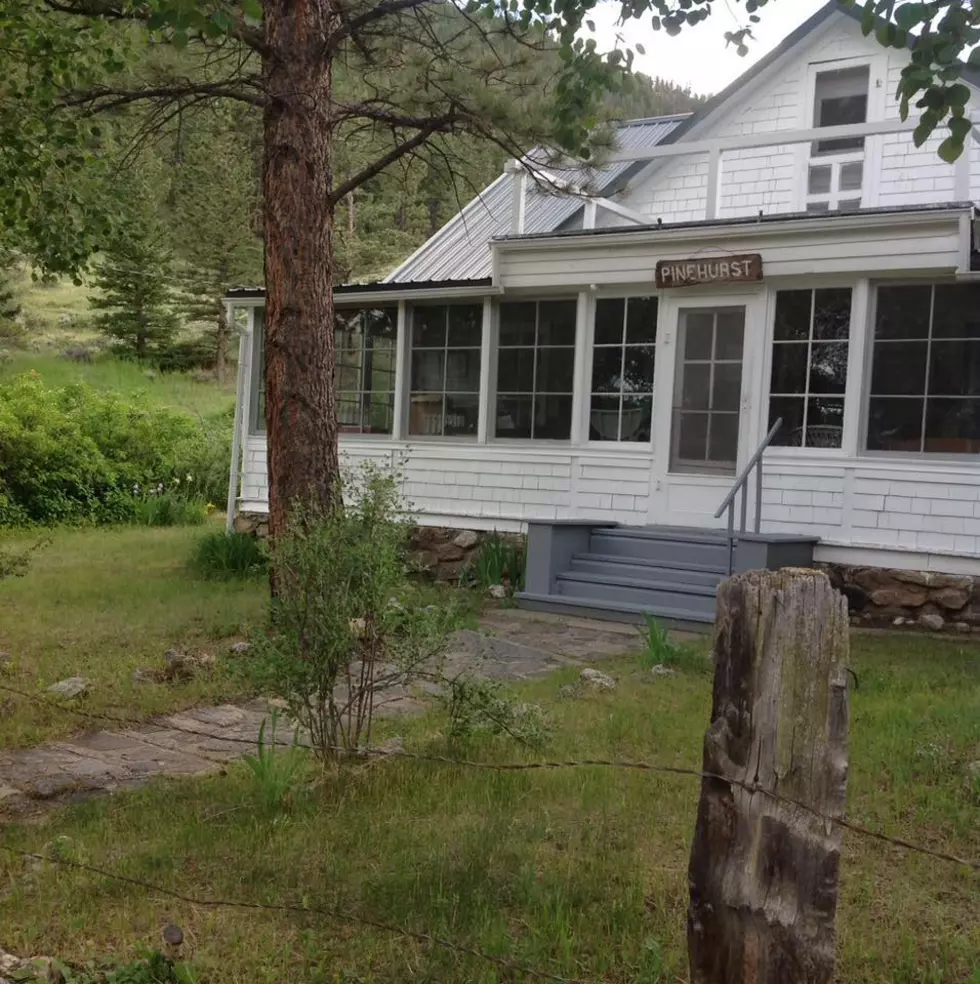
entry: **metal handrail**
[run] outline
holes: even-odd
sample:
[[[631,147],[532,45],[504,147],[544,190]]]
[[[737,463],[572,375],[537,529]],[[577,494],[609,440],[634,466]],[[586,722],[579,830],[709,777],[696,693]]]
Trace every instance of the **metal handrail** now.
[[[734,573],[734,551],[736,539],[735,526],[735,505],[738,494],[742,492],[740,524],[740,533],[746,533],[748,500],[747,491],[748,481],[752,471],[756,470],[756,490],[754,531],[759,534],[761,526],[763,472],[761,463],[764,454],[783,425],[783,418],[778,418],[734,483],[732,487],[715,514],[715,519],[720,518],[727,509],[728,517],[729,574]]]

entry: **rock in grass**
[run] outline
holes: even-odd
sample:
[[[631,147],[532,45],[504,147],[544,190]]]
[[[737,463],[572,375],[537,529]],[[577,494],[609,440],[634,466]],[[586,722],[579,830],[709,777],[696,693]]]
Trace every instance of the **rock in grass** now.
[[[578,697],[579,693],[578,688],[573,684],[567,684],[559,687],[558,694],[559,698],[566,699],[574,699]]]
[[[674,669],[663,664],[657,664],[651,668],[650,674],[654,677],[668,676],[674,674]]]
[[[232,644],[229,648],[230,652],[236,655],[246,655],[250,650],[250,645],[248,642],[240,641]]]
[[[47,688],[48,692],[62,699],[68,700],[77,698],[87,693],[90,687],[90,681],[83,677],[79,676],[75,676],[60,681]]]
[[[475,547],[479,542],[479,536],[476,532],[469,530],[463,530],[454,538],[453,542],[455,546],[465,550]]]
[[[617,683],[615,679],[599,671],[592,668],[584,668],[580,674],[580,679],[582,683],[598,691],[610,691],[616,688]]]
[[[506,588],[502,585],[497,584],[489,586],[488,593],[492,599],[501,600],[506,599],[507,593]]]

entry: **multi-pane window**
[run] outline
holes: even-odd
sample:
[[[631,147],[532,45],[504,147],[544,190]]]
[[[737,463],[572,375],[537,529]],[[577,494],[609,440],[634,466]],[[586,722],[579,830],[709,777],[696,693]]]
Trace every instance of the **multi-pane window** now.
[[[806,206],[807,212],[855,211],[861,207],[865,168],[864,161],[865,142],[863,136],[814,141],[807,175]],[[820,128],[867,122],[870,69],[866,66],[827,71],[817,74],[815,82],[814,127]]]
[[[964,284],[960,285],[886,286],[878,287],[867,426],[867,449],[873,451],[955,453],[980,453],[980,285]]]
[[[656,297],[632,297],[628,298],[606,298],[596,301],[589,439],[599,441],[650,442],[651,429],[658,304]]]
[[[416,305],[412,312],[411,375],[409,421],[409,434],[421,436],[476,436],[478,426],[482,321],[482,304],[457,304],[453,305]]]
[[[556,301],[505,302],[500,305],[496,411],[494,433],[497,438],[512,438],[565,440],[570,439],[576,326],[576,301]]]
[[[841,447],[848,356],[852,293],[850,288],[778,291],[777,296],[771,371],[769,421],[771,426],[781,417],[783,425],[773,442],[779,446],[834,448]]]
[[[395,392],[395,344],[397,328],[397,307],[351,310],[337,309],[335,316],[335,333],[336,379],[339,425],[341,432],[388,434],[392,433]]]

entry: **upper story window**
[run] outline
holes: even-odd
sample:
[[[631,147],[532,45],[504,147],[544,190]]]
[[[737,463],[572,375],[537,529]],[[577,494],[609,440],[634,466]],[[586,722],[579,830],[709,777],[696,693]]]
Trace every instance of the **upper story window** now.
[[[769,426],[781,418],[784,424],[774,439],[775,445],[794,447],[840,448],[842,444],[844,405],[848,359],[852,293],[850,288],[777,291],[770,388]]]
[[[980,451],[980,284],[887,286],[878,287],[867,426],[867,449],[873,451],[975,454]]]
[[[457,304],[453,305],[416,305],[412,312],[411,373],[408,431],[412,436],[476,436],[479,411],[482,304]]]
[[[861,207],[865,170],[864,154],[865,142],[863,136],[814,141],[812,145],[807,177],[806,208],[808,212],[855,211]],[[814,87],[814,110],[813,127],[820,128],[867,122],[870,79],[870,67],[864,66],[821,72],[817,74]]]
[[[603,298],[596,302],[589,437],[596,441],[650,442],[651,430],[658,305],[657,297]]]
[[[337,309],[335,316],[335,344],[337,401],[340,432],[351,433],[391,434],[393,425],[395,390],[395,344],[397,329],[397,307],[371,309]]]
[[[571,429],[577,303],[573,300],[553,301],[505,302],[500,305],[496,411],[494,435],[498,438],[569,440]]]

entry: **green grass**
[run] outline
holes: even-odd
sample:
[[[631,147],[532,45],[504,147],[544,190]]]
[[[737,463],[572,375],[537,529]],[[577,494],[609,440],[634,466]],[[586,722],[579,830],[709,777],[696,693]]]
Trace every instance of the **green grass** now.
[[[210,527],[53,531],[51,544],[34,555],[27,575],[0,583],[0,649],[14,657],[0,681],[26,691],[37,691],[68,676],[83,675],[94,683],[85,703],[86,709],[141,717],[241,695],[245,689],[226,656],[227,642],[263,620],[267,585],[262,582],[215,582],[194,578],[187,566],[194,545]],[[77,730],[78,723],[61,714],[12,697],[11,713],[4,713],[5,698],[0,697],[0,748],[31,744]],[[132,682],[134,669],[162,666],[164,651],[174,648],[209,651],[219,656],[213,676],[177,685]]]
[[[57,388],[73,383],[84,382],[99,390],[117,393],[124,399],[140,394],[155,405],[184,410],[202,416],[229,411],[235,404],[235,384],[232,379],[220,386],[212,381],[199,381],[187,373],[153,373],[151,377],[136,363],[103,355],[95,357],[91,363],[74,362],[58,354],[13,350],[8,361],[0,362],[0,382],[22,372],[36,371],[48,386]]]
[[[217,779],[155,783],[135,793],[65,809],[41,824],[4,829],[5,843],[26,850],[47,850],[202,897],[333,906],[436,934],[558,974],[612,984],[685,982],[686,868],[698,794],[694,780],[606,769],[494,774],[410,761],[388,761],[317,777],[282,813],[261,810],[258,790],[244,765]],[[7,949],[84,959],[116,953],[126,957],[158,939],[161,926],[172,919],[182,926],[200,978],[209,982],[488,982],[520,979],[468,957],[363,927],[314,916],[203,907],[184,903],[82,872],[0,856],[0,919]],[[853,695],[848,814],[854,821],[961,855],[980,857],[977,791],[966,782],[966,764],[980,757],[980,660],[975,646],[914,637],[858,636],[853,655],[861,686]],[[848,834],[844,841],[839,929],[839,979],[854,984],[967,984],[980,955],[980,877],[959,868]],[[689,671],[651,680],[632,657],[603,667],[621,678],[614,694],[563,701],[558,688],[576,678],[574,668],[521,687],[526,697],[543,704],[554,722],[553,755],[641,757],[666,763],[697,765],[710,707],[710,677]],[[438,715],[384,726],[405,736],[409,748],[443,751]],[[472,756],[511,759],[525,754],[515,747],[488,743],[468,750]]]

